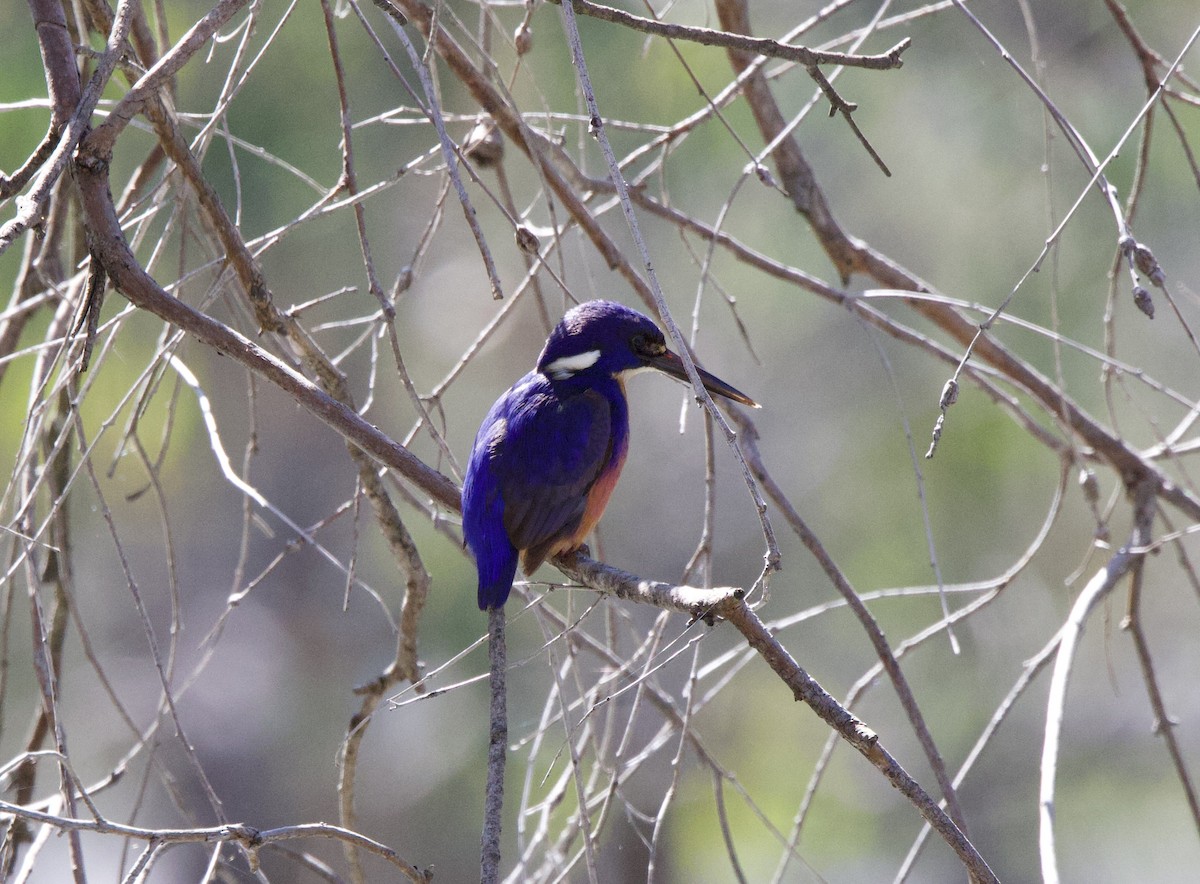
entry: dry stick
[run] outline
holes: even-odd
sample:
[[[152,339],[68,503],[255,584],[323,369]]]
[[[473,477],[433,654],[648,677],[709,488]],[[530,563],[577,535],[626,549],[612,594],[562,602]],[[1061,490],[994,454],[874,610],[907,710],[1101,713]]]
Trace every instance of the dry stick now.
[[[970,841],[953,821],[880,743],[876,734],[840,705],[795,661],[757,616],[744,602],[739,600],[721,607],[719,614],[732,623],[790,689],[797,700],[802,700],[828,724],[865,757],[908,799],[956,852],[975,881],[998,883],[998,879]]]
[[[508,738],[506,712],[506,665],[505,618],[503,606],[488,608],[488,645],[490,690],[488,764],[486,786],[484,823],[481,835],[481,884],[495,884],[499,879],[501,856],[501,839],[505,764]]]
[[[96,128],[99,134],[91,135],[110,151],[118,136],[137,114],[142,113],[151,101],[157,101],[159,92],[168,86],[171,79],[210,40],[217,30],[246,5],[249,0],[221,0],[207,14],[197,21],[161,59],[143,74],[110,112],[107,120]]]
[[[363,697],[359,712],[351,718],[342,751],[338,787],[340,820],[343,827],[352,830],[357,826],[354,799],[358,757],[367,725],[384,696],[399,681],[408,680],[418,692],[423,691],[416,642],[419,615],[427,597],[431,581],[416,545],[383,487],[374,464],[359,452],[377,481],[363,486],[364,492],[375,506],[378,520],[393,554],[406,578],[395,658],[378,678],[355,691]],[[344,851],[350,868],[351,880],[361,884],[365,879],[357,849],[351,843],[344,843]],[[375,500],[381,492],[384,500]]]
[[[972,875],[979,881],[993,882],[997,879],[975,848],[954,822],[886,750],[872,731],[845,709],[802,669],[743,600],[744,590],[720,591],[656,584],[657,593],[647,592],[649,582],[576,553],[555,558],[554,565],[589,586],[615,593],[620,597],[660,605],[668,601],[674,610],[688,610],[683,604],[684,598],[702,602],[689,610],[693,617],[728,619],[792,691],[796,699],[802,700],[880,770],[896,789],[900,790],[956,852]]]
[[[74,430],[82,453],[82,465],[95,493],[101,516],[106,525],[126,583],[126,587],[133,601],[162,690],[162,708],[173,724],[180,743],[215,817],[222,823],[227,821],[223,805],[183,725],[176,702],[176,694],[167,672],[155,629],[118,532],[115,519],[103,493],[90,456],[88,443],[83,431],[83,422],[77,401],[71,406],[75,412]]]
[[[66,348],[41,351],[35,361],[30,398],[39,400],[40,418],[26,427],[19,466],[24,501],[13,521],[23,527],[25,538],[36,538],[49,527],[52,544],[45,568],[39,575],[34,568],[36,549],[33,539],[25,539],[23,561],[32,627],[32,657],[42,700],[26,743],[27,755],[40,747],[52,736],[58,761],[60,796],[69,813],[76,813],[76,791],[72,785],[65,731],[59,705],[62,644],[66,622],[70,553],[69,536],[58,533],[69,528],[64,502],[70,484],[69,445],[73,417],[68,394],[60,385],[55,396],[57,414],[49,417],[51,393],[47,392],[55,365]],[[29,802],[35,787],[37,770],[31,761],[20,766],[12,784],[19,801]],[[64,336],[70,324],[71,302],[65,298],[57,305],[47,335],[51,339]],[[71,869],[78,884],[86,881],[80,838],[73,832],[68,841]],[[56,585],[55,603],[49,627],[43,612],[39,588],[44,580],[52,580]],[[50,510],[40,530],[34,527],[36,501],[43,482],[47,484]],[[12,834],[11,858],[13,862],[21,844],[31,839],[23,825]],[[27,856],[26,865],[30,864],[36,845]],[[45,463],[39,467],[38,448]]]
[[[438,504],[457,511],[459,504],[459,490],[450,480],[428,466],[337,399],[244,336],[166,293],[139,265],[124,240],[107,189],[107,173],[103,164],[81,155],[75,169],[92,241],[98,244],[97,254],[109,269],[115,287],[136,306],[154,314],[228,356],[296,399],[303,407],[362,450],[417,485]]]
[[[1200,803],[1174,730],[1176,722],[1168,712],[1156,677],[1148,640],[1142,625],[1140,614],[1140,604],[1144,565],[1144,557],[1136,562],[1133,569],[1127,615],[1121,623],[1121,628],[1130,632],[1152,710],[1154,714],[1153,732],[1162,736],[1183,791],[1196,828],[1200,834]]]
[[[43,205],[89,127],[92,113],[117,65],[137,4],[129,0],[123,0],[118,5],[104,51],[85,89],[80,92],[73,50],[62,11],[53,9],[57,4],[51,0],[28,0],[37,30],[51,96],[55,103],[52,112],[54,119],[69,115],[63,124],[62,136],[35,180],[28,195],[17,199],[17,215],[0,227],[0,255],[40,216]],[[61,61],[63,53],[70,59],[69,68],[64,68]]]
[[[358,196],[359,191],[354,161],[351,113],[332,9],[327,0],[320,0],[339,101],[339,121],[342,133],[342,179],[340,184],[352,198]],[[361,201],[355,200],[353,209],[358,237],[369,289],[379,303],[385,321],[391,321],[395,315],[394,307],[385,294],[376,273],[366,229],[365,211]]]
[[[698,619],[710,618],[722,605],[745,598],[746,590],[736,587],[699,588],[645,579],[617,568],[593,560],[578,551],[558,555],[551,561],[562,573],[584,585],[624,600],[653,606],[661,609],[685,614]]]
[[[584,859],[590,884],[599,884],[598,872],[596,866],[594,840],[602,824],[599,820],[594,827],[588,805],[588,789],[583,780],[580,746],[589,739],[592,729],[586,715],[581,720],[577,741],[568,717],[568,701],[563,678],[570,670],[578,674],[571,646],[567,645],[567,654],[560,667],[554,665],[556,642],[549,649],[550,667],[554,674],[556,688],[554,695],[558,701],[558,715],[564,730],[566,749],[570,762],[565,773],[575,787],[577,810],[572,816],[572,824],[576,827],[582,841],[582,850],[563,870],[564,874],[569,874],[572,866],[581,854]],[[577,680],[576,687],[582,700],[586,705],[588,693]],[[595,755],[602,755],[598,749]]]
[[[33,661],[41,694],[42,706],[39,722],[44,722],[53,733],[56,752],[59,758],[60,784],[61,793],[70,813],[75,814],[75,792],[67,767],[66,735],[58,705],[59,687],[57,670],[54,662],[53,637],[47,629],[40,599],[36,589],[41,583],[33,569],[34,558],[31,552],[26,558],[27,581],[33,637]],[[77,832],[71,832],[68,840],[71,870],[77,884],[85,884],[87,879],[83,864],[82,844]],[[63,608],[60,603],[56,608],[55,622]]]
[[[1155,508],[1155,486],[1151,480],[1143,480],[1132,492],[1134,499],[1134,525],[1128,546],[1121,548],[1094,576],[1077,598],[1061,631],[1061,639],[1050,684],[1041,763],[1041,780],[1039,792],[1039,854],[1042,877],[1047,884],[1056,884],[1059,880],[1053,824],[1056,771],[1067,690],[1076,648],[1091,610],[1145,555],[1144,548],[1149,544]]]
[[[1022,672],[995,711],[956,774],[954,782],[957,788],[963,781],[1017,701],[1045,666],[1049,663],[1061,640],[1061,630],[1033,657],[1026,661]],[[895,878],[897,884],[906,880],[931,830],[930,826],[926,823],[916,838]]]
[[[61,130],[56,121],[52,120],[45,136],[28,158],[11,176],[0,173],[0,204],[24,188],[52,154],[61,135]]]
[[[456,147],[446,131],[440,108],[426,61],[416,50],[404,28],[404,23],[396,20],[394,8],[384,0],[374,0],[387,15],[389,23],[407,51],[411,63],[416,71],[425,95],[426,105],[423,109],[436,129],[447,169],[456,190],[466,220],[479,249],[488,277],[493,298],[500,301],[503,297],[503,290],[493,258],[477,219],[477,215],[459,175]]]
[[[351,842],[382,858],[396,867],[412,881],[425,884],[432,879],[432,873],[415,867],[408,863],[393,849],[358,833],[325,823],[312,823],[264,829],[238,823],[199,828],[155,829],[124,824],[99,817],[92,819],[72,818],[45,812],[0,800],[0,813],[34,821],[68,832],[89,832],[115,835],[136,840],[169,844],[186,844],[231,843],[240,845],[253,869],[257,866],[256,853],[264,846],[300,838],[325,837]]]

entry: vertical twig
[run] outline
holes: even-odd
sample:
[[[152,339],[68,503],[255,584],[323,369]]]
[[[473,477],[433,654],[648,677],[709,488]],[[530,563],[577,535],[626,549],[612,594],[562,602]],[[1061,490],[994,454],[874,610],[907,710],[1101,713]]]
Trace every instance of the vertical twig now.
[[[499,879],[505,762],[507,747],[505,615],[503,607],[490,607],[488,611],[488,642],[490,698],[489,717],[488,769],[486,785],[484,822],[481,838],[481,884],[495,884]]]
[[[1088,616],[1094,607],[1145,554],[1143,549],[1149,541],[1153,519],[1156,487],[1152,481],[1146,479],[1135,488],[1134,525],[1129,545],[1120,549],[1092,578],[1076,600],[1061,631],[1061,641],[1055,661],[1047,702],[1047,716],[1044,733],[1039,794],[1039,858],[1043,881],[1047,884],[1057,884],[1059,878],[1054,830],[1055,783],[1066,697],[1074,656]]]
[[[493,298],[499,300],[503,298],[503,291],[496,266],[477,218],[477,214],[459,175],[457,148],[447,133],[430,72],[425,59],[418,53],[403,26],[407,22],[397,21],[397,10],[384,0],[373,0],[387,16],[397,36],[403,44],[421,83],[427,104],[424,110],[437,131],[448,173],[454,185],[468,225],[475,239],[488,276]],[[435,9],[427,48],[431,51],[435,42],[438,25]]]
[[[1174,728],[1177,723],[1168,712],[1158,682],[1148,640],[1140,616],[1141,593],[1145,560],[1144,556],[1135,563],[1131,579],[1128,614],[1121,624],[1122,628],[1130,632],[1152,710],[1154,714],[1154,733],[1162,736],[1183,791],[1196,830],[1200,835],[1200,803],[1181,748],[1175,736]]]

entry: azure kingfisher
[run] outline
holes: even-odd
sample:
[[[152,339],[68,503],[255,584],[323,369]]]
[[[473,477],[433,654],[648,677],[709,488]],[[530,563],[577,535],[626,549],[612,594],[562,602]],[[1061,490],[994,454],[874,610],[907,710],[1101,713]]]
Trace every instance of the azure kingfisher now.
[[[666,347],[664,335],[649,317],[613,301],[593,300],[569,310],[548,337],[534,370],[523,377],[496,401],[480,426],[469,460],[462,493],[464,539],[475,558],[478,572],[478,604],[481,610],[502,607],[510,593],[519,557],[525,573],[530,576],[545,560],[580,547],[599,520],[619,477],[628,450],[629,422],[624,380],[632,374],[652,368],[688,383],[682,359]],[[757,408],[754,400],[704,370],[696,368],[708,392]]]

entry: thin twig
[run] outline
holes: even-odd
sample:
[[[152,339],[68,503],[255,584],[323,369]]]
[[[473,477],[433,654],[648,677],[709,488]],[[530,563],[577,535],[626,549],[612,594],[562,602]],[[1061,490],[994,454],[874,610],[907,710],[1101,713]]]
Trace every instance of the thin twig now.
[[[1145,553],[1139,550],[1149,542],[1154,513],[1154,485],[1145,480],[1134,491],[1134,525],[1128,546],[1121,549],[1098,571],[1077,598],[1061,631],[1061,638],[1050,685],[1040,770],[1039,809],[1039,858],[1043,880],[1049,884],[1057,884],[1059,878],[1054,831],[1055,786],[1060,742],[1067,690],[1075,652],[1088,616],[1097,603],[1115,587]]]
[[[491,287],[492,298],[499,300],[503,298],[503,288],[489,247],[477,220],[476,213],[460,177],[458,160],[456,148],[446,131],[439,103],[426,62],[416,50],[404,28],[404,23],[397,21],[395,8],[386,0],[375,0],[376,5],[387,14],[389,22],[408,53],[410,62],[416,70],[421,83],[425,99],[423,107],[437,131],[447,169],[459,198],[465,218],[478,246]],[[428,45],[433,46],[433,39]]]
[[[325,823],[309,823],[260,829],[241,823],[232,823],[209,827],[187,828],[147,828],[111,821],[103,818],[91,819],[72,818],[36,810],[0,800],[0,812],[40,823],[64,832],[87,832],[116,835],[142,841],[173,844],[198,843],[235,843],[252,853],[266,845],[303,838],[317,837],[348,841],[380,857],[397,868],[411,881],[425,884],[433,878],[430,870],[421,870],[407,862],[392,848],[358,833]]]
[[[744,602],[739,601],[722,609],[722,615],[732,623],[792,692],[797,700],[802,700],[877,768],[917,809],[958,855],[973,878],[984,884],[998,884],[998,879],[964,833],[881,744],[876,734],[834,700],[806,671],[802,669]]]
[[[122,0],[118,4],[105,48],[86,87],[80,93],[73,61],[73,51],[62,12],[53,10],[56,4],[50,0],[28,0],[38,30],[39,40],[47,51],[46,64],[55,111],[69,109],[70,118],[64,122],[62,135],[34,181],[28,194],[17,200],[17,215],[0,227],[0,255],[36,220],[59,177],[65,169],[80,141],[88,131],[91,115],[117,65],[137,4],[129,0]],[[58,65],[58,54],[64,52],[71,61],[66,71]],[[74,88],[69,85],[72,79],[76,80]]]
[[[504,607],[488,608],[488,637],[489,683],[490,688],[488,758],[483,827],[481,835],[481,884],[495,884],[499,880],[500,864],[502,856],[501,843],[505,765],[508,739],[506,704],[506,673],[507,669]]]
[[[1149,644],[1141,618],[1141,599],[1145,558],[1141,557],[1135,562],[1132,573],[1128,613],[1121,625],[1131,635],[1153,714],[1153,732],[1162,737],[1184,794],[1196,831],[1200,835],[1200,800],[1188,770],[1183,751],[1175,734],[1176,721],[1168,712],[1156,675]]]
[[[873,70],[893,70],[902,66],[901,54],[911,46],[911,40],[905,39],[884,53],[873,55],[863,55],[824,51],[791,45],[767,38],[758,38],[713,29],[683,25],[641,17],[618,9],[582,0],[572,0],[572,5],[578,13],[623,26],[646,34],[730,49],[749,54],[792,61],[807,68],[823,65],[841,65]]]
[[[743,439],[748,458],[760,482],[793,531],[817,561],[860,622],[887,674],[932,769],[957,827],[965,831],[965,819],[943,760],[911,688],[882,630],[843,572],[764,466],[761,459],[754,433],[743,432]]]

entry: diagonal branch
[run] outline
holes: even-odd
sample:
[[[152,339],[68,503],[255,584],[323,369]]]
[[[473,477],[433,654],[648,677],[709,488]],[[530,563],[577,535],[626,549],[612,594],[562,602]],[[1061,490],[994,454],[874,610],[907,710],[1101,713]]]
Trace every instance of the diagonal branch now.
[[[999,882],[997,878],[965,834],[883,746],[876,735],[825,691],[791,656],[744,601],[737,600],[721,610],[721,614],[732,623],[793,693],[795,698],[804,702],[880,771],[918,810],[956,852],[976,882]]]

